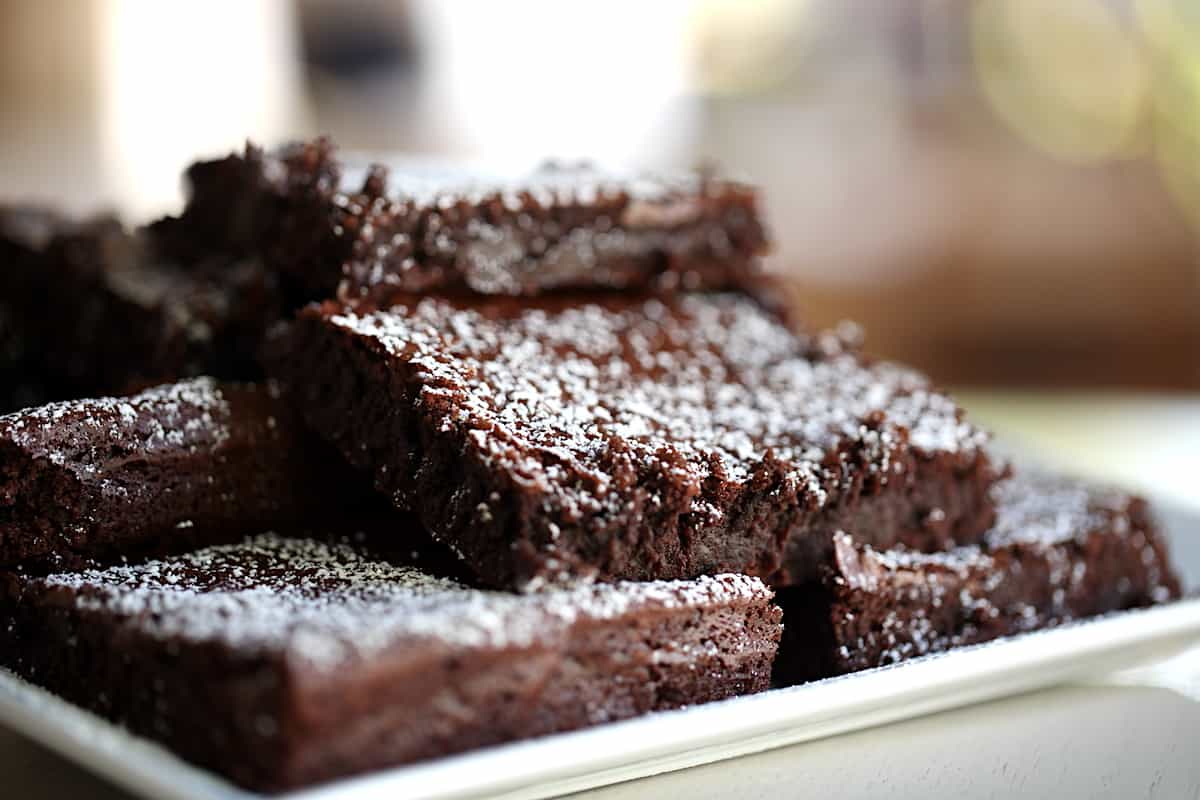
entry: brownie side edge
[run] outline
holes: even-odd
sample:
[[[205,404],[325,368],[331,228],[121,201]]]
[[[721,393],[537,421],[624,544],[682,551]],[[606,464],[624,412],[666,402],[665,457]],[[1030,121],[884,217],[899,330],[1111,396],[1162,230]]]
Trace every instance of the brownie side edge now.
[[[762,599],[684,610],[635,610],[611,620],[586,620],[574,625],[560,647],[479,653],[467,659],[433,651],[421,655],[422,666],[413,666],[411,652],[400,658],[412,680],[398,680],[385,661],[373,665],[369,673],[351,681],[296,675],[292,679],[305,702],[303,733],[290,741],[281,785],[297,786],[381,767],[430,759],[501,743],[569,731],[664,710],[763,691],[769,687],[771,667],[778,645],[781,612]]]

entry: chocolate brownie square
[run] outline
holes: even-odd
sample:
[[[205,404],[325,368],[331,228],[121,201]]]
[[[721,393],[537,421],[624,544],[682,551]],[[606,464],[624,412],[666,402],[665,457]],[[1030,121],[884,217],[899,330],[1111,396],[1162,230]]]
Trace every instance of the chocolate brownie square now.
[[[321,139],[268,153],[249,145],[243,155],[195,164],[189,171],[192,200],[183,217],[210,232],[213,239],[244,247],[260,236],[263,254],[291,289],[292,297],[310,300],[403,292],[468,290],[488,294],[532,295],[551,290],[590,288],[723,288],[740,285],[756,273],[768,243],[752,186],[700,172],[669,176],[606,173],[584,165],[548,165],[525,176],[499,177],[417,163],[387,165],[339,162],[329,139]]]
[[[51,239],[22,295],[25,327],[37,338],[42,369],[60,386],[60,399],[128,392],[156,383],[207,374],[230,380],[251,380],[261,376],[257,355],[264,330],[285,313],[272,278],[255,259],[232,260],[215,251],[208,262],[189,264],[162,259],[156,240],[147,230],[127,231],[116,221],[107,217],[60,232]]]
[[[766,689],[780,633],[779,612],[762,582],[741,575],[720,575],[687,581],[585,585],[526,595],[485,592],[399,561],[386,561],[352,544],[267,535],[149,563],[37,577],[12,572],[0,580],[0,660],[21,675],[175,750],[179,755],[253,789],[281,790],[358,772]]]
[[[229,384],[201,378],[152,388],[134,396],[61,402],[0,416],[0,564],[33,559],[59,560],[86,554],[129,553],[136,548],[237,537],[267,527],[308,521],[320,514],[335,516],[362,501],[357,478],[334,452],[310,436],[272,386]]]
[[[1091,486],[1065,478],[1041,474],[1003,480],[996,488],[997,523],[980,545],[927,554],[901,550],[881,551],[842,533],[835,535],[833,555],[818,584],[780,590],[787,631],[775,672],[778,682],[790,683],[860,670],[1118,610],[1165,602],[1180,597],[1180,584],[1145,501],[1118,490]]]
[[[983,449],[986,435],[963,420],[960,409],[918,374],[895,364],[870,362],[833,334],[795,334],[748,296],[737,294],[600,294],[527,298],[406,296],[386,310],[329,303],[304,310],[276,348],[274,369],[313,429],[329,440],[401,508],[415,511],[435,537],[459,550],[484,582],[497,587],[522,587],[579,575],[644,580],[730,571],[768,577],[780,585],[805,581],[828,559],[835,531],[846,530],[884,548],[900,542],[924,551],[977,540],[993,521],[988,488],[997,475]]]

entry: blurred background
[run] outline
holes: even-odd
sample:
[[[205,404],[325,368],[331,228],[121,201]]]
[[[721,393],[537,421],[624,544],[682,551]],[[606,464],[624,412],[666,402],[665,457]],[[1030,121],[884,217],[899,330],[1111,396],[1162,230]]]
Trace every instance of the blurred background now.
[[[209,0],[203,4],[146,0],[5,0],[0,3],[0,179],[5,197],[47,200],[78,211],[114,205],[133,223],[179,208],[179,172],[192,158],[237,149],[247,137],[268,145],[316,133],[331,133],[344,149],[401,150],[531,167],[548,156],[586,157],[617,166],[676,167],[714,161],[761,184],[777,244],[771,267],[787,275],[807,316],[819,324],[852,317],[864,324],[872,351],[914,363],[1000,419],[1022,415],[1022,391],[1062,391],[1059,417],[1035,403],[1030,412],[1046,436],[1079,419],[1124,419],[1126,410],[1092,391],[1154,392],[1162,445],[1200,452],[1194,404],[1166,428],[1184,392],[1200,390],[1200,8],[1195,0],[629,0],[477,0]]]

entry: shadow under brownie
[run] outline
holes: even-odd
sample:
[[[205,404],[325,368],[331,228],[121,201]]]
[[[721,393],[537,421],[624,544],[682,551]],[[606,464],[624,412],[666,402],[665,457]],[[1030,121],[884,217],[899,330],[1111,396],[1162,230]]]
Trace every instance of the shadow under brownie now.
[[[385,562],[359,544],[264,536],[139,565],[36,577],[13,572],[3,576],[0,660],[20,674],[250,788],[280,790],[371,769],[766,689],[780,633],[779,612],[762,582],[740,575],[720,575],[688,581],[588,585],[523,595],[479,591],[393,559]]]
[[[836,336],[795,334],[753,299],[741,293],[662,295],[594,293],[525,299],[407,296],[385,310],[330,304],[308,307],[276,345],[272,368],[313,429],[335,445],[354,466],[372,471],[376,486],[403,509],[414,511],[437,538],[461,552],[483,581],[498,587],[525,587],[577,575],[630,579],[674,578],[724,571],[753,573],[783,585],[809,580],[828,557],[834,531],[847,530],[884,547],[900,542],[923,551],[976,541],[992,523],[989,487],[997,475],[983,448],[987,436],[963,420],[960,409],[913,370],[867,360]]]

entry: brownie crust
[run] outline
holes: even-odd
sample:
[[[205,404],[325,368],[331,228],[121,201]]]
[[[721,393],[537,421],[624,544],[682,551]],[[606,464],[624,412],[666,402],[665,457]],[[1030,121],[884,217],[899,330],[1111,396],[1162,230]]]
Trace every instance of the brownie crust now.
[[[997,522],[980,546],[958,548],[943,553],[923,554],[900,550],[880,551],[845,534],[835,535],[833,556],[819,583],[781,591],[779,601],[786,611],[787,632],[776,667],[777,682],[792,683],[856,671],[1110,612],[1165,602],[1180,597],[1181,589],[1164,542],[1143,499],[1116,490],[1094,487],[1057,476],[1023,476],[1005,480],[996,486]]]
[[[60,402],[0,417],[0,563],[116,552],[178,539],[187,543],[226,538],[262,528],[307,521],[317,514],[335,515],[364,496],[354,488],[355,478],[337,455],[309,435],[272,386],[224,384],[203,378],[152,388],[132,397]]]
[[[527,300],[412,297],[386,310],[356,310],[333,303],[307,308],[275,348],[274,369],[309,423],[402,508],[416,512],[433,535],[460,551],[487,585],[519,588],[581,575],[641,580],[735,571],[769,578],[780,585],[807,581],[828,557],[835,529],[862,530],[869,541],[931,549],[978,540],[992,522],[988,488],[997,475],[982,448],[985,436],[961,419],[961,411],[917,374],[891,364],[871,364],[831,335],[795,335],[749,298],[738,294],[661,296],[629,295],[557,296]]]
[[[481,592],[401,564],[375,562],[349,546],[266,536],[148,564],[34,578],[11,572],[2,581],[10,624],[0,629],[0,659],[18,673],[254,790],[282,790],[367,770],[766,689],[780,633],[779,615],[764,584],[744,576],[722,575],[692,581],[582,586],[528,595]]]

